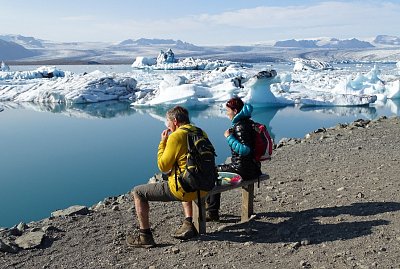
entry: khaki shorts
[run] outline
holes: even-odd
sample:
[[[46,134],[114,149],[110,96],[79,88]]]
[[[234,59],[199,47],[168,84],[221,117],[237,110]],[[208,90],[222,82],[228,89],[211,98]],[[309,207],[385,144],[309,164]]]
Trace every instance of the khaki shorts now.
[[[165,202],[172,201],[181,201],[175,197],[171,192],[168,185],[168,181],[162,181],[162,182],[147,184],[140,185],[135,187],[132,191],[133,195],[140,198],[140,200],[145,201],[161,201]]]

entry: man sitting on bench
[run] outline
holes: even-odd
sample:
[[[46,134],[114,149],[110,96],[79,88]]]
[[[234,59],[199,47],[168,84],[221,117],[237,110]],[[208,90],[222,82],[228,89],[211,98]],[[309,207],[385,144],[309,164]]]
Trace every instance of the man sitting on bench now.
[[[239,174],[244,180],[249,180],[257,178],[261,175],[261,164],[254,159],[254,144],[255,146],[254,135],[253,122],[251,119],[251,114],[254,108],[249,104],[244,104],[242,100],[238,97],[233,97],[226,104],[226,112],[228,117],[232,122],[232,127],[225,131],[224,135],[227,139],[228,144],[231,150],[231,163],[218,166],[218,172],[231,172]],[[217,193],[209,196],[207,199],[207,204],[206,221],[219,221],[219,214],[221,193]]]

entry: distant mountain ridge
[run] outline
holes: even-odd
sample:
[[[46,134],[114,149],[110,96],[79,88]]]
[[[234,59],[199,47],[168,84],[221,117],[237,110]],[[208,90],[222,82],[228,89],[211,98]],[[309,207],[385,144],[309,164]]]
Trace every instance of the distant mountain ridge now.
[[[18,44],[28,49],[33,48],[44,48],[42,41],[33,37],[28,37],[20,35],[0,35],[0,40],[8,41],[9,42],[13,42]]]
[[[377,44],[388,45],[400,45],[400,38],[396,36],[382,35],[377,35],[373,42]]]
[[[10,42],[0,39],[0,60],[17,60],[23,58],[31,57],[37,55],[38,53],[27,49],[20,45],[14,42]]]
[[[370,43],[366,41],[362,41],[355,38],[344,40],[340,40],[336,38],[330,38],[326,39],[304,40],[296,40],[294,39],[281,41],[277,41],[274,45],[274,47],[283,47],[306,48],[335,48],[341,49],[364,48],[373,48],[374,46]]]
[[[198,46],[181,40],[149,38],[127,39],[117,43],[107,42],[57,42],[18,35],[0,35],[0,61],[3,60],[10,64],[39,64],[43,65],[78,64],[132,64],[138,56],[154,58],[163,50],[172,49],[178,59],[188,57],[218,60],[226,60],[251,63],[260,62],[290,62],[294,58],[312,59],[333,62],[349,62],[365,61],[398,62],[400,54],[400,38],[395,36],[379,35],[371,43],[354,38],[345,40],[334,38],[321,38],[298,40],[293,39],[289,40],[277,41],[274,45],[268,44],[213,46]]]
[[[177,48],[187,50],[202,50],[202,48],[193,44],[179,40],[165,39],[153,39],[141,38],[136,40],[130,39],[128,39],[123,41],[118,44],[120,46],[133,46],[131,45],[140,46],[166,46],[166,49],[171,47],[172,48]]]

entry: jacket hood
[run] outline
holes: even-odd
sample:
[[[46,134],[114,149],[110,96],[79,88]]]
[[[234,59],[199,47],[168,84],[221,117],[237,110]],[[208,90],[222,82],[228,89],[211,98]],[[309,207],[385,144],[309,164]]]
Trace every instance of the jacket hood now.
[[[253,106],[250,104],[244,104],[244,105],[241,111],[236,115],[235,116],[232,120],[232,124],[235,124],[241,120],[241,119],[246,118],[251,118],[251,115],[253,110]]]

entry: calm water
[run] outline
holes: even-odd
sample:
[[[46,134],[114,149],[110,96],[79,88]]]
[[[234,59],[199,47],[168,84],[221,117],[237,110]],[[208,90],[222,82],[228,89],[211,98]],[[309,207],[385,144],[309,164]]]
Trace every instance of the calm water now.
[[[56,105],[51,106],[27,104],[20,105],[0,103],[5,109],[0,115],[0,195],[2,202],[0,209],[0,227],[9,227],[21,221],[27,222],[48,217],[52,211],[77,204],[90,206],[107,197],[126,193],[134,186],[145,182],[157,171],[156,153],[161,131],[165,128],[163,118],[166,110],[160,109],[132,109],[127,102],[107,102],[103,103],[67,107]],[[359,118],[373,119],[383,115],[400,115],[400,101],[389,101],[385,104],[373,107],[300,109],[296,107],[258,109],[253,112],[253,119],[268,125],[272,135],[276,142],[285,137],[303,137],[307,133],[321,127],[329,127],[340,123],[351,122]],[[223,133],[230,123],[225,114],[223,107],[216,106],[199,110],[191,110],[191,121],[206,130],[218,153],[217,162],[223,162],[229,154]]]

